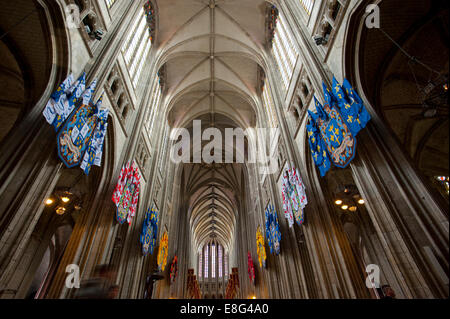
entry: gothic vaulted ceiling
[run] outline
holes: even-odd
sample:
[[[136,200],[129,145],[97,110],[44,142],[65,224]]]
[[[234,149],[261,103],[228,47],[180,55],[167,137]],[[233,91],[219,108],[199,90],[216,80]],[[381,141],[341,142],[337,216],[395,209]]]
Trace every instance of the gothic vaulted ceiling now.
[[[211,126],[223,131],[226,127],[240,127],[244,129],[256,126],[256,110],[258,105],[266,35],[266,18],[267,2],[263,0],[156,0],[158,15],[158,26],[155,43],[158,51],[157,56],[164,75],[165,91],[165,106],[168,110],[168,123],[173,128],[181,127],[192,128],[193,119],[201,119],[203,128]],[[231,247],[235,224],[235,215],[239,207],[238,199],[245,165],[240,164],[224,165],[184,164],[184,186],[189,197],[190,224],[195,244],[198,248],[211,238],[218,240],[228,251]]]
[[[193,235],[194,244],[197,249],[201,248],[204,244],[210,240],[215,240],[224,246],[227,251],[231,251],[232,241],[236,223],[236,214],[239,209],[239,195],[241,187],[241,180],[243,172],[243,166],[236,164],[187,164],[184,168],[184,176],[186,180],[185,189],[189,197],[189,206],[191,211],[190,220],[190,225]]]
[[[183,127],[201,114],[210,114],[210,124],[216,124],[215,113],[227,116],[243,128],[256,125],[256,110],[260,68],[266,33],[265,21],[266,1],[262,0],[157,0],[159,23],[156,39],[160,58],[166,76],[167,104],[170,111],[168,117],[170,126]]]

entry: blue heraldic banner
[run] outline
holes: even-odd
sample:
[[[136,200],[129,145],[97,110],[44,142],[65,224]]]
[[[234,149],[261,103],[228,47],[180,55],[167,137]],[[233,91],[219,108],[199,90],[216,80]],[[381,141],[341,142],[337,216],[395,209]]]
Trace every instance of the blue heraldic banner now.
[[[267,237],[271,253],[275,253],[276,255],[280,255],[281,245],[281,234],[277,217],[277,213],[272,205],[269,205],[266,209],[265,214],[266,224],[265,222],[266,233],[266,237]]]
[[[106,136],[108,116],[109,112],[106,108],[102,108],[102,96],[95,104],[92,100],[96,86],[97,81],[95,79],[88,88],[85,88],[85,79],[86,75],[84,74],[73,84],[73,75],[69,76],[58,88],[51,96],[49,101],[44,109],[43,114],[49,124],[53,126],[57,132],[57,144],[58,154],[66,167],[71,168],[78,166],[88,175],[92,165],[101,166],[101,161],[105,136]]]
[[[75,83],[72,73],[68,77],[51,96],[44,110],[43,114],[49,124],[50,124],[54,127],[55,131],[58,131],[74,109],[79,99],[85,90],[86,73],[83,73]]]
[[[158,211],[153,207],[150,209],[148,209],[143,225],[142,232],[140,238],[140,242],[142,246],[142,252],[145,257],[148,253],[153,254],[154,249],[156,245],[157,240],[158,226]]]
[[[310,146],[315,164],[319,169],[322,178],[330,168],[332,164],[337,167],[344,168],[348,166],[355,156],[357,143],[356,136],[360,130],[364,128],[371,118],[358,94],[353,89],[349,82],[345,79],[342,86],[333,77],[333,87],[332,91],[323,83],[323,87],[325,104],[322,106],[314,96],[316,113],[312,112],[308,110],[309,116],[307,126],[308,141]]]
[[[96,104],[97,120],[97,124],[94,130],[93,134],[86,152],[85,153],[82,164],[80,166],[87,176],[92,165],[101,166],[101,159],[102,159],[104,140],[107,132],[109,109],[101,109],[102,96]]]

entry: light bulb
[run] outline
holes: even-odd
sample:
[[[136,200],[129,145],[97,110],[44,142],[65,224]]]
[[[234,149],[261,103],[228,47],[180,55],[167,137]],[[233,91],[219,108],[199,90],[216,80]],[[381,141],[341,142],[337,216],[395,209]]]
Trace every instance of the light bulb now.
[[[61,199],[64,203],[68,203],[70,200],[70,198],[68,197],[62,197]]]
[[[349,208],[348,205],[344,205],[341,207],[343,210],[347,210]]]
[[[59,215],[63,215],[66,211],[67,210],[63,207],[59,207],[56,209],[56,213]]]
[[[358,202],[358,204],[362,205],[366,203],[365,202],[363,199],[360,199]]]
[[[49,205],[53,204],[53,200],[50,198],[48,199],[47,199],[45,203],[47,204],[45,205]]]
[[[335,201],[336,206],[337,205],[341,205],[343,201],[338,199],[338,200]]]

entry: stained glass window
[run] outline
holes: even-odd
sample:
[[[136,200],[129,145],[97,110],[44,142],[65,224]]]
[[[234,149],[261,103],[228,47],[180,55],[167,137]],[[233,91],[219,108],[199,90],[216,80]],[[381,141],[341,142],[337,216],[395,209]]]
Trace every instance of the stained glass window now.
[[[278,127],[278,123],[272,96],[270,90],[270,88],[268,80],[266,78],[265,82],[262,94],[263,94],[263,102],[265,106],[269,116],[269,120],[272,127]]]
[[[150,108],[147,114],[146,124],[149,134],[151,133],[151,129],[153,126],[156,116],[156,111],[159,107],[161,102],[162,97],[162,93],[159,78],[160,77],[156,76],[153,81],[153,88],[151,96],[152,98],[150,105]]]
[[[198,272],[198,277],[200,278],[202,277],[203,263],[203,252],[204,251],[200,250],[199,255]]]
[[[225,254],[224,266],[225,270],[225,276],[228,277],[229,273],[229,268],[228,264],[229,260],[228,261],[228,257],[229,259],[228,254]]]
[[[204,277],[207,278],[208,278],[209,272],[208,274],[209,268],[209,245],[206,245],[205,248],[205,258]]]
[[[301,5],[307,13],[309,16],[311,13],[313,8],[314,2],[314,0],[299,0]]]
[[[149,54],[152,44],[151,39],[152,37],[148,30],[148,20],[146,10],[143,8],[132,27],[128,36],[122,47],[122,51],[129,74],[134,87],[136,87],[139,79],[142,73],[145,62]]]
[[[211,246],[211,277],[214,278],[216,277],[216,247],[214,243]]]
[[[218,245],[218,263],[219,267],[218,272],[218,277],[221,278],[223,277],[223,250],[221,245]]]
[[[112,6],[113,6],[116,1],[117,0],[106,0],[106,3],[109,10]]]
[[[275,33],[273,40],[272,52],[279,70],[281,74],[283,86],[284,89],[287,90],[292,77],[296,61],[299,53],[294,43],[293,38],[290,31],[285,23],[284,19],[280,13],[277,19]]]
[[[164,144],[162,150],[162,151],[160,154],[161,157],[159,163],[160,161],[159,167],[160,171],[164,168],[166,163],[165,159],[167,152],[168,148],[167,145],[169,141],[169,135],[168,137],[169,131],[169,126],[165,126],[167,127],[164,130],[163,142]]]
[[[215,241],[211,241],[203,246],[203,255],[201,256],[199,255],[199,266],[202,270],[204,278],[223,278],[225,269],[225,277],[228,273],[228,258],[226,254],[223,246]],[[201,276],[201,272],[199,270],[199,277]]]

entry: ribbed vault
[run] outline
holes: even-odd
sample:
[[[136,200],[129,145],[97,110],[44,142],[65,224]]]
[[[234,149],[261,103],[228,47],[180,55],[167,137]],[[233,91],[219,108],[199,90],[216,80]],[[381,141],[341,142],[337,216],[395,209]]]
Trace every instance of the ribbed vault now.
[[[156,0],[159,22],[156,43],[158,64],[164,75],[165,95],[165,104],[168,123],[173,128],[187,128],[192,135],[193,120],[201,120],[202,129],[211,127],[219,129],[222,133],[222,145],[225,146],[225,128],[243,128],[256,127],[262,80],[264,76],[264,55],[266,44],[266,19],[267,1],[260,0]],[[245,169],[245,164],[182,164],[185,184],[183,185],[189,201],[188,205],[193,242],[197,250],[207,241],[214,238],[230,252],[236,223],[236,215],[239,210],[239,196],[242,187],[241,182]],[[203,146],[210,141],[201,141]]]
[[[266,1],[260,0],[213,0],[209,1],[191,0],[174,0],[170,1],[157,1],[160,25],[158,31],[159,60],[164,69],[167,92],[168,121],[171,126],[182,127],[194,117],[210,113],[210,121],[213,127],[216,121],[215,115],[220,114],[228,116],[242,127],[254,127],[256,123],[256,113],[262,68],[266,32],[265,23]]]
[[[212,238],[214,238],[226,248],[226,250],[230,251],[236,224],[236,214],[239,208],[239,195],[241,187],[240,179],[243,172],[243,164],[185,164],[184,171],[187,182],[185,186],[189,195],[190,227],[193,234],[194,245],[197,250],[206,242]]]

